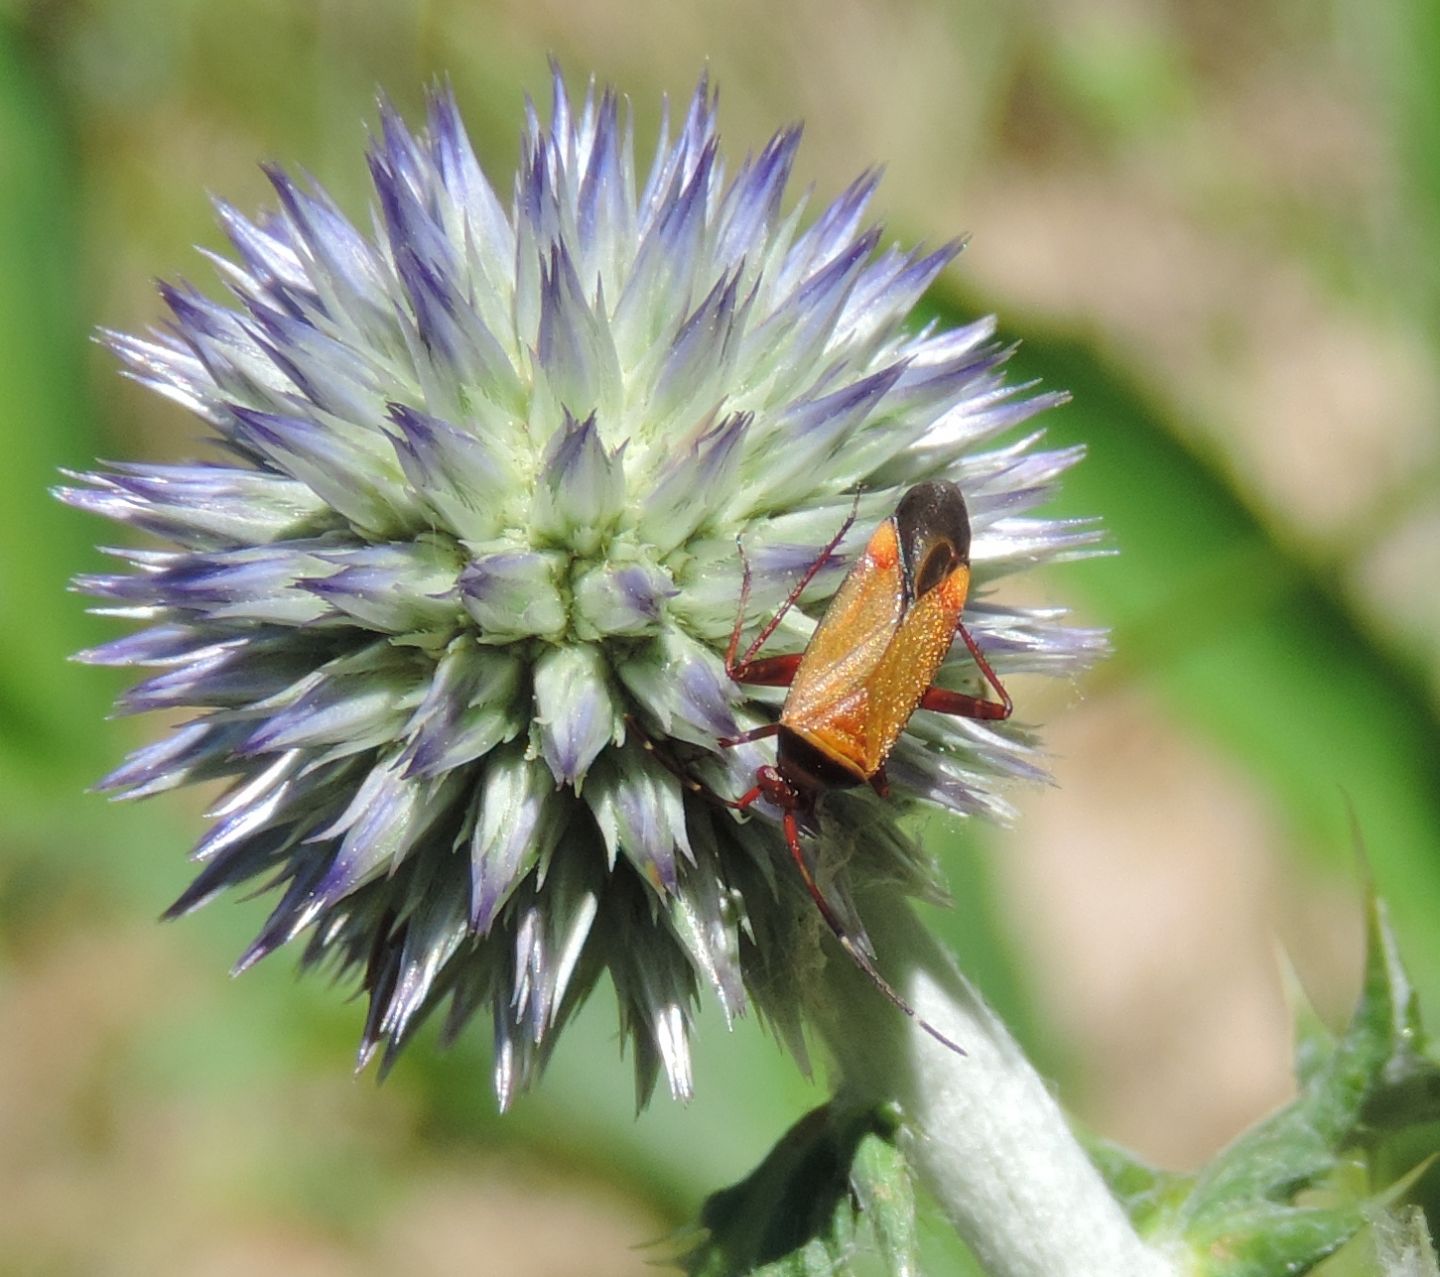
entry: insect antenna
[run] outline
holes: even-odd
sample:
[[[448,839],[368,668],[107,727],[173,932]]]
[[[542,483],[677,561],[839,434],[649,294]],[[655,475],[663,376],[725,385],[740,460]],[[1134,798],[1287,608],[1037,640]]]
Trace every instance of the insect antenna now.
[[[965,1050],[923,1018],[882,975],[871,960],[855,942],[842,921],[821,892],[804,858],[800,843],[796,813],[792,808],[784,812],[784,831],[787,843],[806,887],[821,915],[846,953],[883,996],[939,1043],[960,1056],[966,1056]]]

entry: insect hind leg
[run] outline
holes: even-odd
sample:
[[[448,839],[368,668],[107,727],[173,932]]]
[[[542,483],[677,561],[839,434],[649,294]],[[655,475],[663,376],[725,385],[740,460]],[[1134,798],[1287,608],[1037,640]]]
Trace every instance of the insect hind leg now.
[[[1009,718],[1013,711],[1013,700],[993,669],[976,641],[962,622],[957,622],[956,629],[984,677],[1000,699],[995,701],[933,685],[925,691],[919,703],[919,708],[954,716],[990,721],[1002,721]]]
[[[846,954],[869,980],[879,993],[930,1036],[957,1055],[965,1056],[964,1049],[925,1020],[884,977],[854,937],[821,891],[805,857],[800,843],[797,813],[793,808],[784,811],[783,828],[786,842],[807,891],[826,924]]]

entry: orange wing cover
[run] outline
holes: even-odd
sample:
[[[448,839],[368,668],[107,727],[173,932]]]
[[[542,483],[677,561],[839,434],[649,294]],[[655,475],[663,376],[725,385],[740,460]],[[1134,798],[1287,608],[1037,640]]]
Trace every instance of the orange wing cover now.
[[[970,572],[963,561],[917,598],[907,600],[896,524],[893,517],[880,525],[829,606],[807,646],[783,707],[780,722],[830,758],[852,769],[866,781],[879,771],[931,683],[950,647],[967,596]]]

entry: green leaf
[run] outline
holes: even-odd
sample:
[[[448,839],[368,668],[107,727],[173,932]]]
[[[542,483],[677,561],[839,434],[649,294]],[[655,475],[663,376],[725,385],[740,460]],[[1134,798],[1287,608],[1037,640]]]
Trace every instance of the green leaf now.
[[[1372,894],[1368,901],[1366,970],[1361,996],[1345,1033],[1328,1048],[1317,1032],[1303,1031],[1297,1051],[1302,1090],[1298,1098],[1236,1141],[1196,1178],[1194,1187],[1168,1226],[1185,1242],[1206,1273],[1235,1277],[1260,1277],[1271,1272],[1302,1273],[1342,1245],[1362,1227],[1375,1190],[1367,1157],[1384,1134],[1431,1121],[1440,1069],[1423,1055],[1423,1038],[1414,991],[1397,950],[1382,901]]]
[[[1335,1050],[1336,1038],[1314,1007],[1296,971],[1287,958],[1282,961],[1282,976],[1294,1028],[1294,1066],[1297,1082],[1302,1090],[1308,1088]]]
[[[891,1277],[913,1277],[918,1271],[916,1260],[918,1242],[915,1203],[908,1168],[898,1148],[888,1139],[873,1133],[861,1140],[852,1170],[851,1187],[861,1215],[869,1224],[878,1250]]]
[[[710,1196],[700,1209],[701,1240],[680,1258],[689,1277],[827,1277],[849,1271],[849,1258],[856,1249],[857,1219],[867,1220],[889,1277],[911,1277],[918,1271],[914,1198],[906,1165],[892,1141],[894,1120],[873,1110],[838,1112],[830,1104],[811,1111],[788,1130],[756,1170],[739,1182]]]
[[[1210,1277],[1271,1277],[1303,1274],[1350,1239],[1362,1222],[1358,1209],[1310,1209],[1269,1206],[1234,1213],[1224,1227],[1202,1236],[1188,1238],[1199,1271]]]
[[[1124,1209],[1138,1232],[1147,1236],[1171,1219],[1193,1184],[1194,1177],[1155,1169],[1142,1162],[1127,1150],[1117,1145],[1082,1132],[1077,1132],[1089,1156]]]

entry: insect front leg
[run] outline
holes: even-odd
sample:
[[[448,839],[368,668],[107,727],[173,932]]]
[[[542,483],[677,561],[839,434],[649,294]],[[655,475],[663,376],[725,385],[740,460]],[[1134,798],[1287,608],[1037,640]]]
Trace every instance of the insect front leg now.
[[[696,795],[719,806],[736,810],[745,810],[760,796],[758,787],[738,800],[726,798],[694,774],[666,747],[660,744],[646,732],[633,714],[626,714],[625,719],[627,726],[646,753],[679,780],[683,788]],[[737,744],[750,737],[743,737],[720,741],[722,745]]]
[[[728,748],[766,738],[777,734],[781,726],[780,722],[772,722],[750,730],[733,737],[724,737],[718,738],[717,743],[724,748]]]

